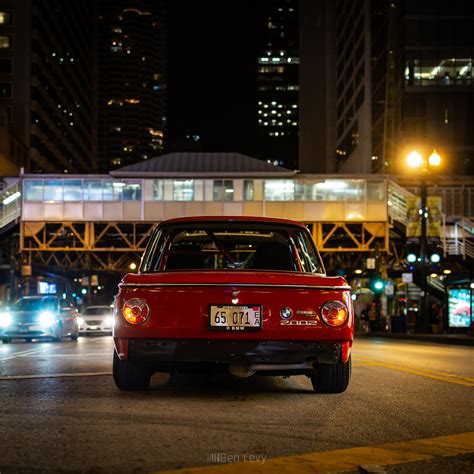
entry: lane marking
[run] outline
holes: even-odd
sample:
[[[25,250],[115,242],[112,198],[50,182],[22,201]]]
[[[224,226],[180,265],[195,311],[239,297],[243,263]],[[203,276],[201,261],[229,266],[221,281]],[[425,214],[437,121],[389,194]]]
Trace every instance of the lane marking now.
[[[46,347],[42,346],[26,350],[13,352],[9,354],[4,356],[0,356],[0,362],[11,360],[16,358],[21,357],[26,354],[32,354],[47,353],[48,350],[55,351],[57,350],[71,347],[71,344],[78,344],[80,345],[99,341],[103,342],[99,339],[97,340],[91,339],[86,340],[81,340],[81,342],[77,343],[71,341],[59,343],[48,343],[52,345]]]
[[[379,444],[377,445],[303,454],[299,455],[278,457],[258,462],[237,462],[230,464],[216,464],[193,468],[182,468],[177,470],[157,471],[161,474],[208,474],[239,474],[243,472],[251,472],[257,474],[266,474],[270,473],[283,474],[312,474],[357,471],[361,465],[395,465],[409,462],[430,460],[437,456],[452,456],[474,452],[474,432],[469,432],[454,435],[407,441]],[[244,458],[243,454],[240,459]]]
[[[111,376],[113,372],[86,372],[84,373],[71,373],[49,374],[37,374],[27,375],[5,376],[0,376],[0,381],[22,380],[35,379],[63,378],[85,377],[104,376]]]
[[[56,354],[45,354],[45,357],[49,358],[53,358],[55,357],[59,358],[64,357],[72,357],[77,358],[90,357],[107,356],[111,358],[112,358],[114,352],[110,351],[109,352],[95,353],[78,353]],[[39,356],[35,354],[25,354],[27,355],[22,355],[17,358],[36,358]]]
[[[474,388],[474,378],[461,376],[425,369],[417,368],[415,367],[403,366],[363,357],[355,357],[356,360],[360,358],[362,362],[366,362],[370,365],[377,366],[421,376],[433,379]]]

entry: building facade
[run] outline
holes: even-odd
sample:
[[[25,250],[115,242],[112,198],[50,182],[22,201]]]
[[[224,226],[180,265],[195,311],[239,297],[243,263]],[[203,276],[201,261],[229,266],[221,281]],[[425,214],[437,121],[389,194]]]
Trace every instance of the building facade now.
[[[302,37],[314,48],[320,50],[324,59],[311,57],[311,47],[302,43],[302,88],[300,102],[310,112],[321,106],[319,115],[302,112],[302,116],[307,122],[301,124],[302,134],[300,170],[314,172],[316,162],[327,164],[325,170],[320,166],[317,171],[395,173],[402,172],[405,155],[414,147],[427,154],[435,148],[444,157],[444,174],[472,174],[474,163],[473,135],[470,131],[473,115],[474,88],[472,81],[472,64],[474,36],[470,33],[474,19],[474,3],[462,0],[419,2],[396,0],[389,2],[382,0],[340,0],[336,3],[324,0],[313,3],[309,33]],[[334,136],[323,130],[321,116],[334,130]],[[310,85],[320,86],[326,98],[313,92]],[[315,64],[325,83],[315,75]],[[334,137],[334,148],[329,147]]]
[[[98,26],[99,36],[98,49],[99,55],[98,78],[98,167],[102,172],[141,161],[159,155],[163,150],[166,127],[166,84],[165,69],[166,59],[166,23],[164,1],[155,1],[101,0],[98,4],[99,22]]]
[[[0,0],[0,174],[10,174],[21,167],[28,172],[86,172],[95,169],[96,131],[95,29],[94,2],[89,0],[64,2],[59,0],[38,1],[34,0]]]
[[[258,24],[260,43],[258,51],[257,80],[257,119],[261,151],[259,155],[266,157],[271,161],[289,168],[296,168],[297,160],[299,120],[298,104],[299,88],[299,39],[298,2],[294,0],[273,0],[264,2],[258,2]]]

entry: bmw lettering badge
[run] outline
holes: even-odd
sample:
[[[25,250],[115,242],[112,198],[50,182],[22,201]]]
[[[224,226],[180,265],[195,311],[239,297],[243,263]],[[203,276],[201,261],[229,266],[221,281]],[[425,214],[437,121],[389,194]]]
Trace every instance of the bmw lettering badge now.
[[[282,319],[283,319],[287,320],[291,318],[293,314],[293,311],[288,307],[284,307],[286,308],[282,308],[280,312]]]

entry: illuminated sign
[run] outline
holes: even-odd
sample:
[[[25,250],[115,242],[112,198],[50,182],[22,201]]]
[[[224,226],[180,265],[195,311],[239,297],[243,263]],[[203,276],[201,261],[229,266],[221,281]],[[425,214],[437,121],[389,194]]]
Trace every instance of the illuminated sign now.
[[[448,326],[454,328],[467,328],[471,326],[471,290],[468,288],[451,288],[448,292]]]

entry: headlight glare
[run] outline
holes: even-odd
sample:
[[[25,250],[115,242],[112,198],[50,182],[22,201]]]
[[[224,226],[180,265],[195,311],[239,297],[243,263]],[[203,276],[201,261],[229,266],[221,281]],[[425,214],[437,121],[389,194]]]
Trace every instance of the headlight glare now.
[[[55,320],[55,318],[52,312],[50,311],[44,311],[40,314],[39,319],[39,324],[44,327],[48,327],[54,324]]]
[[[111,327],[113,324],[113,317],[109,316],[104,319],[104,326],[109,327]]]
[[[10,314],[8,313],[0,313],[0,327],[2,327],[4,328],[9,326],[12,322],[12,318]]]
[[[77,324],[80,326],[84,326],[85,324],[85,322],[83,318],[82,317],[78,317],[77,319],[76,317]]]

